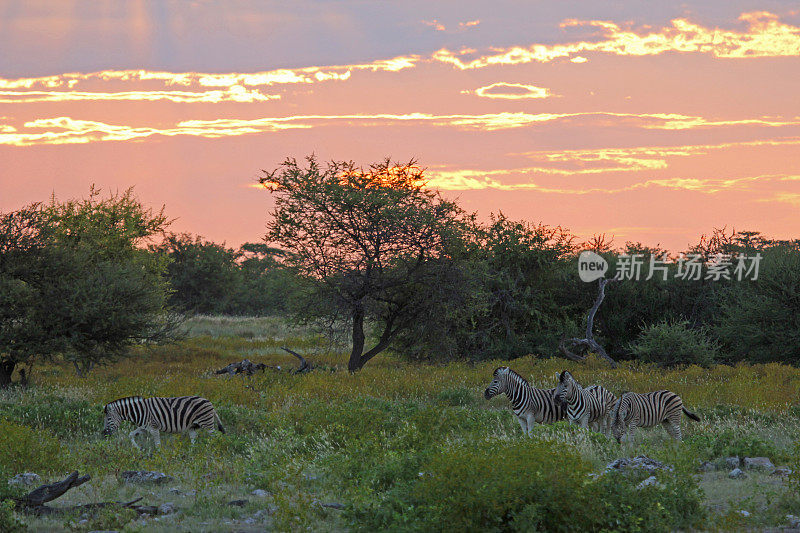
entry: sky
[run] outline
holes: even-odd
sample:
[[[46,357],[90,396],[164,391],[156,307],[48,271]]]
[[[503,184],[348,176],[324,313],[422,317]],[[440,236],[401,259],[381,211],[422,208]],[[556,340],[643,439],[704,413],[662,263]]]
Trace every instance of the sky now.
[[[717,0],[697,2],[407,1],[148,1],[0,0],[0,211],[13,210],[32,202],[85,196],[92,184],[108,192],[133,188],[141,200],[175,218],[171,228],[234,246],[263,239],[273,199],[255,183],[262,171],[276,169],[287,157],[352,160],[365,166],[388,157],[401,162],[416,159],[426,170],[428,184],[483,218],[500,211],[511,218],[567,228],[582,239],[604,232],[618,247],[630,240],[679,252],[716,228],[757,230],[772,238],[800,238],[800,6],[795,2]]]

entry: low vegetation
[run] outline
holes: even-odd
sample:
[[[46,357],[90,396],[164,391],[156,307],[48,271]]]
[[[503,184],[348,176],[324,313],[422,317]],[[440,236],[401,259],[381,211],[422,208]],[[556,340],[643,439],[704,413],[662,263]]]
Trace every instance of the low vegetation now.
[[[51,504],[55,507],[102,501],[129,501],[143,495],[145,505],[173,504],[176,513],[142,518],[130,510],[106,510],[90,516],[36,517],[15,513],[7,503],[0,505],[0,531],[25,525],[42,531],[114,529],[132,531],[207,531],[241,530],[249,525],[283,530],[524,531],[650,531],[682,529],[740,529],[782,525],[799,506],[800,369],[779,364],[668,368],[628,362],[613,370],[599,360],[577,363],[529,356],[510,361],[421,365],[387,354],[353,375],[346,368],[349,350],[332,348],[309,332],[292,328],[280,319],[238,319],[202,317],[186,323],[190,336],[177,344],[138,350],[132,357],[77,379],[71,366],[57,361],[37,366],[29,386],[0,390],[0,499],[19,496],[21,490],[4,482],[19,472],[35,472],[51,483],[73,469],[93,478]],[[640,431],[634,444],[622,444],[566,423],[537,427],[531,440],[524,437],[504,397],[487,402],[482,395],[495,367],[507,363],[538,386],[554,386],[557,372],[567,367],[581,384],[600,383],[616,393],[667,388],[679,393],[687,406],[700,415],[702,422],[683,421],[684,442],[675,444],[661,428]],[[128,439],[129,428],[108,439],[101,437],[103,404],[116,398],[133,394],[165,396],[199,394],[215,402],[228,434],[201,434],[193,446],[186,436],[162,435],[163,447],[134,450]],[[728,479],[725,457],[765,456],[794,470],[793,477],[769,476],[770,472],[747,471],[747,479]],[[604,473],[609,461],[642,454],[673,466],[673,470],[656,473],[657,484],[637,489],[650,472]],[[250,376],[215,376],[213,370],[244,358],[281,367]],[[175,481],[157,487],[125,484],[118,475],[124,470],[150,470],[168,473]],[[294,376],[295,359],[279,349],[285,345],[302,352],[318,366],[310,372]],[[700,462],[708,461],[723,469],[700,473]]]

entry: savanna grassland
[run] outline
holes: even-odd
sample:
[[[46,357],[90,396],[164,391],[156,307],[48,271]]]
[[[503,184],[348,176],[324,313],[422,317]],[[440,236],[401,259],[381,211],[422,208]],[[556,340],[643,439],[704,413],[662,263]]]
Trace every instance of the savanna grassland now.
[[[670,370],[624,363],[616,370],[594,359],[585,364],[530,356],[510,361],[417,365],[388,354],[380,356],[354,375],[346,371],[346,357],[309,332],[275,319],[198,318],[187,323],[189,336],[177,344],[138,351],[135,356],[78,378],[71,366],[53,363],[36,367],[29,386],[0,391],[0,472],[6,479],[20,472],[37,472],[44,482],[56,481],[74,469],[93,478],[54,502],[52,506],[104,501],[128,501],[141,496],[143,505],[174,504],[175,514],[141,518],[132,510],[105,510],[95,515],[41,518],[11,514],[9,506],[0,507],[0,525],[22,520],[31,530],[223,531],[297,530],[494,531],[573,530],[618,531],[763,529],[787,524],[786,514],[800,514],[799,478],[771,476],[770,472],[748,471],[746,479],[729,479],[723,460],[729,456],[764,456],[797,472],[800,431],[800,369],[778,364],[678,368]],[[700,415],[701,422],[682,421],[685,440],[676,445],[661,428],[639,430],[636,442],[623,444],[565,423],[537,427],[533,438],[524,438],[504,396],[488,401],[482,396],[495,367],[506,363],[540,387],[554,387],[556,372],[567,368],[582,384],[600,383],[614,392],[670,389],[681,395],[686,406]],[[169,396],[197,394],[214,402],[228,434],[202,434],[193,446],[186,436],[162,435],[162,448],[135,450],[128,439],[129,425],[111,438],[102,438],[102,407],[108,401],[128,395]],[[658,472],[656,486],[636,487],[649,473],[603,473],[610,460],[642,454],[673,466],[673,472]],[[248,377],[214,375],[214,370],[244,358],[282,367]],[[172,483],[156,486],[123,484],[117,476],[124,470],[155,470],[174,476]],[[317,368],[300,376],[291,373],[297,361],[279,349],[284,345],[307,355]],[[718,470],[700,473],[697,466],[704,460],[722,467]],[[14,496],[16,490],[2,483],[2,497]],[[232,500],[247,500],[243,506],[228,505]]]

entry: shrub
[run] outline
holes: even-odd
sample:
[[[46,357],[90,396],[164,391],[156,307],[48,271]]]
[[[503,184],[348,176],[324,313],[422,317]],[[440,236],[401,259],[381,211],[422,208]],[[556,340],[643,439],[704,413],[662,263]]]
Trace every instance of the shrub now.
[[[0,531],[7,533],[13,533],[25,530],[25,524],[16,515],[14,511],[14,502],[10,500],[0,501]]]
[[[36,431],[28,427],[12,423],[5,420],[0,420],[0,470],[17,473],[27,471],[53,471],[61,469],[60,459],[61,455],[60,444],[55,438],[43,431]]]
[[[710,366],[718,359],[719,351],[719,344],[709,336],[708,331],[704,328],[690,328],[687,321],[669,321],[665,320],[658,323],[646,326],[635,341],[629,345],[629,349],[636,358],[645,362],[652,362],[664,367],[685,364],[694,364],[702,366]]]
[[[622,531],[661,531],[698,526],[702,521],[701,493],[689,475],[665,473],[661,475],[660,486],[636,488],[646,474],[629,476],[609,474],[592,479],[590,466],[574,452],[554,447],[552,443],[526,440],[510,442],[486,442],[441,450],[423,463],[413,479],[394,484],[376,503],[353,506],[346,514],[354,526],[362,530],[453,531],[578,531],[591,530]]]
[[[775,458],[779,453],[774,443],[758,436],[735,431],[731,427],[709,434],[697,434],[686,437],[685,444],[694,450],[693,455],[709,460],[732,456],[747,457],[770,457]]]

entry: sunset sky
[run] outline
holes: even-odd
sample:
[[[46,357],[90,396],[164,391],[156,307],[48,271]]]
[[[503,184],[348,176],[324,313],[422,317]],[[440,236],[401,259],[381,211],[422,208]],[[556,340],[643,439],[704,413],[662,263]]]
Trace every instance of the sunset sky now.
[[[62,199],[85,195],[92,183],[107,191],[134,187],[139,198],[177,219],[172,228],[233,245],[263,239],[271,195],[254,185],[261,169],[275,169],[287,156],[356,161],[365,165],[389,156],[402,162],[415,157],[428,170],[429,184],[484,217],[498,210],[513,218],[564,226],[583,238],[599,232],[613,235],[616,246],[631,240],[679,251],[716,227],[761,231],[772,238],[800,238],[800,5],[796,1],[612,2],[244,1],[0,1],[0,212],[55,195]]]

